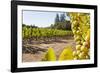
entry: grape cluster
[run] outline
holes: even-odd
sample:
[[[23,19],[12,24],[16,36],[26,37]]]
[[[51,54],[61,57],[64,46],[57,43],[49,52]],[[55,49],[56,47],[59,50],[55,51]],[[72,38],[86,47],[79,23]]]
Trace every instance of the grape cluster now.
[[[89,59],[90,57],[90,14],[86,13],[78,13],[73,12],[69,13],[71,21],[71,28],[73,32],[74,36],[74,39],[76,43],[76,48],[73,52],[74,60]]]

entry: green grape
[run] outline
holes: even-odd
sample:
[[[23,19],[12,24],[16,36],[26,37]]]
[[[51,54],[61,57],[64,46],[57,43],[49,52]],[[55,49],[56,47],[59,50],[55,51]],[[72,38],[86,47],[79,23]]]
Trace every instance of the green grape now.
[[[90,58],[87,54],[86,57],[86,59],[89,59]]]
[[[80,39],[81,37],[80,36],[76,36],[75,41],[81,40]]]
[[[75,51],[77,52],[77,56],[78,55],[82,52],[79,50]]]
[[[80,31],[78,29],[77,34],[80,34]]]
[[[76,50],[80,50],[81,49],[81,45],[76,45]]]
[[[86,41],[89,41],[90,39],[90,28],[87,32],[87,36],[85,38]]]
[[[88,51],[87,47],[83,46],[81,47],[81,51],[82,51],[87,53]]]
[[[82,52],[78,55],[80,59],[85,59],[85,55],[84,52]]]
[[[77,52],[75,51],[73,51],[73,56],[76,56],[77,54]]]
[[[74,39],[76,43],[76,51],[73,51],[74,58],[77,59],[86,59],[90,57],[90,53],[89,55],[90,49],[89,51],[90,47],[90,14],[86,13],[71,12],[70,11],[69,15],[71,18],[72,30],[74,34]],[[78,55],[79,58],[77,58],[77,56]],[[75,54],[77,53],[77,55]]]
[[[76,32],[77,31],[73,30],[73,34],[76,34]]]
[[[78,58],[78,56],[76,56],[75,55],[74,60],[77,60]]]
[[[77,23],[77,21],[74,21],[71,23],[75,26]]]
[[[88,42],[83,42],[83,46],[87,47],[88,46]]]
[[[75,42],[77,43],[75,44],[80,45],[81,43],[81,41],[79,40]]]

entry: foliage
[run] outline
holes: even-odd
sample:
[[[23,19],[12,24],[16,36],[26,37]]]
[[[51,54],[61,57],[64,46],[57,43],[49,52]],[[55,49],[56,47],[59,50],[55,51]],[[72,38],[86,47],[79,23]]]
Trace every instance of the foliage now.
[[[71,46],[66,46],[62,52],[61,53],[58,60],[60,61],[67,60],[72,60],[73,58],[73,53],[72,55],[73,51]],[[48,48],[48,50],[44,55],[42,61],[56,61],[57,59],[54,51],[53,48]]]
[[[54,51],[53,48],[48,48],[48,50],[44,56],[42,60],[45,61],[56,61],[56,56]]]
[[[65,60],[72,60],[73,58],[73,53],[72,55],[73,51],[71,46],[67,46],[67,48],[66,46],[60,55],[59,58],[60,61]]]
[[[58,22],[55,24],[50,26],[52,26],[52,28],[65,30],[71,30],[71,25],[70,21],[64,21],[62,22]]]
[[[55,21],[55,23],[60,22],[59,14],[56,14]]]
[[[71,30],[71,26],[70,21],[67,21],[66,18],[65,13],[63,13],[59,15],[57,14],[55,18],[55,23],[53,24],[51,24],[51,28],[58,29],[67,30]]]
[[[60,18],[60,22],[63,22],[67,20],[65,20],[66,18],[65,13],[64,13],[62,14],[61,14]]]
[[[29,28],[25,26],[21,28],[24,28],[22,29],[22,33],[23,39],[28,39],[32,38],[37,40],[38,39],[47,37],[46,38],[58,37],[61,37],[69,35],[73,35],[72,31],[66,30],[50,29],[48,28],[33,28],[31,27]]]

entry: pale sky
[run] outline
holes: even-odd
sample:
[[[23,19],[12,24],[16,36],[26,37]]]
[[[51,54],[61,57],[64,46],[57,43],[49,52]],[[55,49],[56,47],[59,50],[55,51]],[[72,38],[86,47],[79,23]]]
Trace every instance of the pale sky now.
[[[61,14],[65,12],[53,12],[39,11],[25,11],[24,9],[23,14],[23,24],[30,25],[34,25],[40,27],[47,27],[51,25],[52,23],[53,25],[55,20],[56,14]],[[66,19],[69,20],[69,18],[70,17],[66,16]]]

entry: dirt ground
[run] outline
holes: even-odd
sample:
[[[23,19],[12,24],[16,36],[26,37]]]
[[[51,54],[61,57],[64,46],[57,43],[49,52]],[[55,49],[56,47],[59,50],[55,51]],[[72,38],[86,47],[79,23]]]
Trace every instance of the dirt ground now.
[[[52,47],[54,50],[57,57],[58,59],[58,57],[64,48],[65,47],[68,45],[72,45],[74,51],[75,46],[75,42],[74,39],[70,38],[72,39],[68,39],[64,40],[66,39],[62,40],[60,41],[62,42],[55,42],[47,44],[43,43],[39,44],[32,44],[30,45],[35,46],[40,48],[49,49],[47,48]],[[41,61],[45,52],[39,51],[38,52],[34,54],[30,53],[23,53],[22,56],[22,61],[25,62],[34,62]]]

